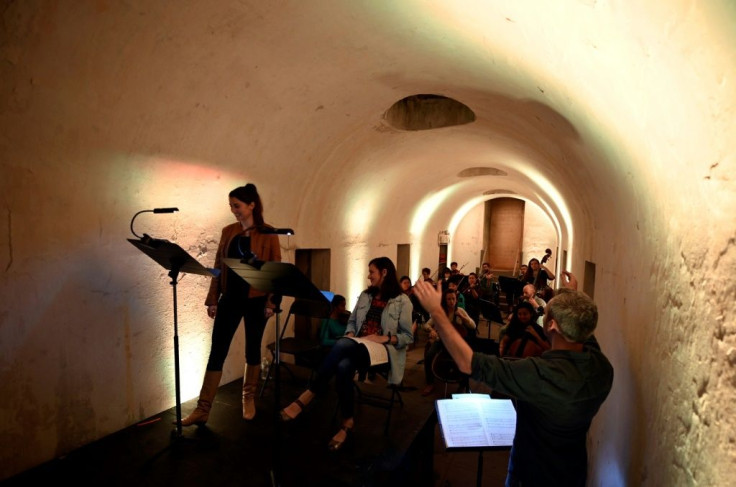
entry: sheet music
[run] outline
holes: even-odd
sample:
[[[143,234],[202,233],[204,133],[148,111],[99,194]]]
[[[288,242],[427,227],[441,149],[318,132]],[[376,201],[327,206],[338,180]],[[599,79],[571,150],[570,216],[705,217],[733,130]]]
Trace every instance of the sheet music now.
[[[388,356],[388,352],[385,345],[363,338],[355,337],[345,337],[362,344],[367,348],[369,354],[371,366],[383,364],[389,362]]]
[[[516,412],[510,399],[492,399],[486,395],[465,395],[472,396],[455,399],[441,399],[436,402],[438,417],[444,440],[447,448],[463,448],[503,446],[511,446],[515,435]]]

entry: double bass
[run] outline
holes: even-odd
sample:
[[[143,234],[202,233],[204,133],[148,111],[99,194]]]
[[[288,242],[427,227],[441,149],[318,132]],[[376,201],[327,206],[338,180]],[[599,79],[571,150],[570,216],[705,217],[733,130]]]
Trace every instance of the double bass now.
[[[548,284],[546,280],[543,282],[535,282],[535,286],[537,287],[537,295],[543,299],[547,302],[554,296],[554,291]],[[552,252],[550,248],[545,249],[545,254],[541,260],[540,266],[545,264],[551,256]],[[540,274],[543,270],[540,268]]]

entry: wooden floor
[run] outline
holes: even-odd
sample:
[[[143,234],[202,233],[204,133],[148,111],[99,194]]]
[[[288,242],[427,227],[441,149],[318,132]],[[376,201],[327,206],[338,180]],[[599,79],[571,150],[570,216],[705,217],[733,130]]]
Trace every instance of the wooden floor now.
[[[388,436],[383,434],[387,410],[363,404],[356,407],[356,424],[352,441],[341,451],[333,454],[327,450],[327,442],[338,428],[336,395],[333,387],[315,400],[297,421],[282,424],[275,415],[273,384],[269,386],[257,401],[257,417],[252,421],[241,420],[240,380],[220,386],[207,426],[183,428],[181,437],[175,431],[176,412],[173,408],[52,461],[2,482],[2,487],[34,485],[157,486],[306,486],[400,486],[419,485],[444,487],[477,485],[479,452],[446,452],[439,433],[434,412],[434,400],[456,392],[457,386],[438,383],[434,396],[422,397],[420,392],[424,385],[422,358],[423,343],[408,353],[402,405],[393,407]],[[482,461],[482,486],[503,486],[509,452],[483,452]],[[292,366],[297,379],[281,372],[280,405],[287,404],[302,390],[308,376],[307,369]],[[382,378],[378,378],[374,383],[361,386],[365,392],[388,396],[390,392]],[[183,416],[190,412],[196,403],[194,399],[182,404]],[[471,381],[472,392],[490,392],[485,386]]]

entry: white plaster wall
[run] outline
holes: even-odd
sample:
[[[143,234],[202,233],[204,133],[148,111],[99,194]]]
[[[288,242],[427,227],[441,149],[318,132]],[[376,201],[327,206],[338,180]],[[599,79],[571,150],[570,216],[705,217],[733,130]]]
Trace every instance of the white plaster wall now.
[[[484,204],[479,204],[472,207],[462,218],[451,239],[450,252],[450,261],[457,261],[459,266],[465,265],[464,273],[474,272],[481,267],[481,252],[483,245],[483,230]],[[545,253],[546,248],[557,249],[557,235],[548,215],[536,204],[527,201],[525,209],[523,233],[522,262],[527,263],[533,256],[541,260]],[[546,265],[556,273],[556,257],[554,253]]]
[[[467,274],[470,272],[476,272],[482,264],[481,257],[483,246],[483,238],[484,204],[478,204],[473,207],[462,219],[451,238],[449,261],[458,261],[458,267],[462,267],[462,273]]]
[[[287,261],[297,247],[332,247],[332,281],[353,303],[365,282],[366,263],[377,254],[395,258],[396,243],[412,243],[418,267],[437,260],[437,232],[448,228],[457,208],[499,187],[524,196],[544,210],[570,255],[571,270],[581,276],[585,259],[597,264],[596,293],[600,311],[598,338],[617,371],[612,392],[590,431],[591,485],[727,485],[736,475],[734,464],[734,318],[736,254],[733,209],[736,205],[734,143],[736,14],[732,1],[654,0],[616,3],[585,1],[476,3],[471,1],[341,2],[178,2],[176,7],[156,2],[59,3],[39,0],[10,3],[3,9],[0,36],[0,188],[3,222],[0,226],[0,411],[6,420],[0,427],[0,478],[5,478],[173,406],[172,291],[165,272],[128,244],[130,216],[144,207],[179,206],[179,214],[139,216],[137,230],[176,241],[205,265],[211,264],[221,226],[232,220],[225,203],[228,190],[254,180],[263,193],[267,222],[296,229],[297,236],[282,240]],[[202,311],[206,280],[187,274],[178,285],[184,399],[196,395],[206,359],[211,322]],[[416,93],[440,93],[460,100],[477,112],[474,124],[417,133],[395,131],[382,122],[382,114],[394,101]],[[228,360],[225,381],[242,374],[242,337],[237,337]],[[462,169],[481,166],[503,169],[509,177],[457,178]],[[472,248],[457,250],[458,262],[473,259]]]
[[[534,204],[527,203],[525,206],[524,227],[524,232],[522,242],[522,253],[521,264],[527,264],[533,258],[537,259],[541,262],[545,255],[545,250],[549,248],[552,252],[551,258],[544,265],[555,273],[555,277],[557,277],[557,263],[560,257],[557,252],[559,252],[557,234],[555,229],[548,215],[538,206]],[[556,285],[549,283],[554,287]]]

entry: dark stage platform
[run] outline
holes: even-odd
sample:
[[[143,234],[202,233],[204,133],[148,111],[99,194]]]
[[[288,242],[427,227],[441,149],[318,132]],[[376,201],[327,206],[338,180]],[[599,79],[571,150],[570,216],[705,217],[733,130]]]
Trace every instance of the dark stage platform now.
[[[293,423],[277,423],[274,417],[274,391],[272,382],[257,403],[257,417],[252,421],[243,421],[241,415],[241,380],[220,386],[207,426],[199,428],[194,426],[183,429],[183,438],[172,439],[176,414],[173,408],[70,453],[64,457],[47,463],[0,483],[1,487],[60,484],[107,486],[285,486],[399,486],[416,485],[449,487],[476,484],[478,453],[446,453],[439,435],[433,401],[445,395],[445,385],[438,382],[436,396],[422,397],[419,392],[424,386],[421,344],[408,354],[402,405],[394,405],[388,435],[383,434],[388,410],[364,404],[356,404],[356,423],[353,439],[340,452],[328,452],[327,443],[338,427],[337,400],[333,387],[320,397]],[[503,485],[508,457],[508,451],[483,453],[483,486]],[[297,379],[282,371],[280,403],[284,406],[302,391],[310,372],[302,367],[290,365]],[[374,383],[360,385],[364,392],[390,396],[385,380],[379,377]],[[182,415],[188,414],[197,403],[195,398],[182,404]],[[472,392],[490,392],[483,386],[471,381]],[[449,384],[447,394],[455,393],[457,385]]]

